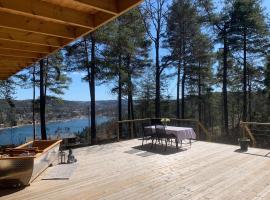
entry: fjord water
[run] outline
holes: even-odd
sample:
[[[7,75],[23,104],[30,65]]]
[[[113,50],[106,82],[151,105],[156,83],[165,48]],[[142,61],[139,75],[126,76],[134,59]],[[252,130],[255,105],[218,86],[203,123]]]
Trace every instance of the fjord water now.
[[[63,121],[51,122],[47,123],[47,127],[46,127],[48,136],[49,135],[56,135],[59,133],[76,133],[81,132],[84,128],[89,126],[90,123],[88,118],[82,118],[78,119],[72,119]],[[25,142],[26,137],[27,138],[32,138],[33,136],[33,126],[31,125],[26,125],[12,128],[8,128],[0,130],[0,145],[6,145],[13,144],[17,145],[22,143]],[[101,116],[97,117],[97,124],[101,124],[108,121],[109,119],[110,118],[104,116]],[[40,134],[40,127],[38,124],[36,128],[37,135],[39,138]]]

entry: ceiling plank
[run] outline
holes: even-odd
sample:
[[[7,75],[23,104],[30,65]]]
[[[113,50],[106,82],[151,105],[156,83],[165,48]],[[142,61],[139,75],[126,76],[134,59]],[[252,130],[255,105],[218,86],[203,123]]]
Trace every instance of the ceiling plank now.
[[[0,62],[8,61],[12,60],[13,61],[17,61],[21,62],[32,63],[37,61],[37,59],[31,58],[24,58],[9,56],[1,56],[0,54]]]
[[[52,51],[57,48],[50,47],[39,45],[29,44],[17,42],[12,41],[2,40],[0,38],[0,46],[1,48],[10,49],[25,51],[30,52],[34,52],[46,54],[52,52]]]
[[[16,74],[24,68],[17,68],[17,69],[10,71],[5,71],[1,72],[3,70],[0,69],[0,80],[7,80],[7,77],[10,77]]]
[[[0,38],[3,39],[13,41],[23,42],[31,44],[37,44],[46,46],[59,47],[63,46],[63,45],[68,43],[72,41],[73,40],[68,39],[50,36],[48,36],[40,34],[28,32],[6,28],[0,27]]]
[[[1,65],[5,65],[9,66],[8,65],[21,67],[26,66],[28,66],[32,64],[32,62],[17,61],[15,60],[0,60],[0,67]]]
[[[14,29],[19,30],[27,31],[52,36],[60,37],[70,39],[72,40],[90,31],[92,29],[89,29],[81,27],[77,27],[69,25],[65,25],[48,21],[39,19],[35,19],[30,17],[12,14],[10,13],[0,12],[0,27],[5,27]]]
[[[29,0],[25,1],[19,0],[0,0],[0,10],[10,12],[15,14],[22,13],[27,15],[30,16],[40,17],[45,18],[51,21],[61,22],[61,23],[79,26],[90,28],[93,28],[93,16],[89,14],[77,11],[69,8],[63,7],[53,4],[38,0]]]
[[[10,49],[2,49],[0,46],[0,55],[3,56],[7,56],[22,58],[33,58],[38,59],[43,57],[47,54],[38,53],[34,52],[27,52],[18,50]]]
[[[14,67],[10,69],[5,69],[1,68],[1,65],[0,67],[0,71],[1,75],[5,75],[4,74],[17,72],[21,70],[21,68],[14,68]]]
[[[116,0],[74,0],[76,1],[84,4],[96,10],[104,12],[109,14],[116,15],[118,14],[118,10]]]

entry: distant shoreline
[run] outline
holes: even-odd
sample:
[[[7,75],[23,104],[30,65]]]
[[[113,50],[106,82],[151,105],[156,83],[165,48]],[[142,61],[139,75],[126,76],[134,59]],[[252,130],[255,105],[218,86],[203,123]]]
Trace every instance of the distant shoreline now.
[[[64,122],[77,119],[86,119],[89,117],[87,116],[80,116],[71,118],[66,119],[52,120],[47,121],[47,123],[62,122]],[[20,128],[20,127],[33,125],[33,123],[28,123],[24,124],[20,124],[12,127],[6,127],[0,128],[0,131],[8,129],[16,128]],[[36,125],[38,125],[41,123],[37,122]]]

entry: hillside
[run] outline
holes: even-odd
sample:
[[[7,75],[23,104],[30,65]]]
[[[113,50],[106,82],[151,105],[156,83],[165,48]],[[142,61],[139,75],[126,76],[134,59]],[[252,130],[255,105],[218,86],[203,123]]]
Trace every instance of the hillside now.
[[[48,98],[46,104],[47,105],[46,112],[46,116],[48,121],[61,120],[75,118],[83,117],[89,115],[89,102],[81,101],[71,101],[63,100]],[[32,100],[17,100],[13,101],[14,105],[13,109],[5,100],[0,100],[0,123],[2,127],[10,126],[13,120],[13,125],[17,125],[26,124],[32,123]],[[96,101],[96,111],[97,115],[112,116],[116,115],[117,107],[117,101],[111,100],[106,101]],[[36,120],[39,120],[39,105],[36,101]]]

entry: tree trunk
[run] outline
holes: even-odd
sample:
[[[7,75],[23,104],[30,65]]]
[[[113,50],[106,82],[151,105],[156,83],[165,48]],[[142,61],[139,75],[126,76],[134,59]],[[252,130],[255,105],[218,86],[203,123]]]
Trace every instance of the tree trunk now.
[[[228,102],[227,85],[227,78],[228,60],[228,48],[227,33],[227,29],[225,26],[224,30],[224,34],[223,37],[224,41],[223,56],[223,85],[222,89],[223,99],[223,108],[224,126],[224,130],[226,135],[229,135],[229,131],[228,114]]]
[[[48,79],[48,73],[47,69],[48,71],[49,60],[47,57],[46,62],[44,65],[44,74],[43,72],[44,76],[44,90],[45,102],[45,106],[46,104],[47,93]]]
[[[252,78],[250,72],[251,74],[250,69],[248,66],[248,113],[250,123],[252,120],[252,104],[251,106],[252,98],[252,89],[251,80]]]
[[[232,112],[231,117],[232,119],[231,118],[232,122],[232,127],[234,130],[235,126],[235,104],[233,104],[232,107]]]
[[[45,97],[46,99],[44,92],[44,60],[40,60],[40,117],[41,133],[41,139],[43,140],[47,140],[46,127],[45,110]]]
[[[198,111],[199,121],[202,122],[202,103],[201,88],[201,64],[199,61],[199,68],[198,83],[198,97],[199,101],[198,104]]]
[[[90,98],[90,102],[91,100],[91,73],[90,69],[89,56],[87,45],[87,42],[85,38],[84,39],[84,51],[86,62],[87,75],[89,90]],[[90,136],[92,140],[92,136],[91,127],[90,128],[89,126],[87,138],[87,141],[90,145],[92,142],[92,141],[91,139],[89,142]],[[90,112],[92,112],[91,110]],[[92,120],[91,118],[90,120]],[[91,126],[91,124],[89,125]]]
[[[127,65],[128,81],[128,85],[127,83],[128,87],[128,120],[131,120],[131,94],[132,96],[131,92],[132,88],[131,87],[131,76],[130,63],[130,59],[128,55],[127,61]],[[129,138],[132,138],[131,132],[132,128],[132,123],[129,123]]]
[[[181,98],[181,102],[182,100],[181,107],[181,118],[184,119],[185,117],[185,91],[186,75],[186,64],[184,60],[183,69],[182,82],[181,91],[182,89],[181,93],[182,91]]]
[[[160,90],[160,72],[159,55],[159,40],[158,38],[155,45],[156,51],[156,91],[155,108],[155,116],[156,118],[160,118],[160,97],[161,99]]]
[[[180,79],[181,73],[181,61],[179,61],[177,68],[177,93],[176,108],[176,117],[179,118],[180,118],[180,85],[181,79],[180,81],[181,77]]]
[[[36,94],[35,85],[36,80],[35,78],[36,68],[34,64],[33,69],[33,75],[32,73],[33,77],[33,93],[32,108],[32,115],[33,131],[33,140],[36,140],[36,127],[35,112],[35,97],[36,99],[35,95],[36,96],[35,92]]]
[[[134,112],[134,107],[133,94],[131,97],[131,117],[133,121],[135,119]],[[137,136],[137,134],[135,125],[133,122],[132,130],[133,128],[133,132],[135,139]]]
[[[185,117],[185,92],[186,74],[187,71],[186,67],[187,69],[186,62],[186,54],[187,56],[186,49],[186,42],[185,38],[183,38],[182,43],[182,50],[183,56],[182,60],[183,64],[183,69],[181,90],[181,118],[184,119]],[[185,31],[185,24],[183,24],[183,34]]]
[[[96,42],[95,38],[91,33],[91,68],[90,85],[90,89],[91,107],[91,140],[92,144],[96,144],[97,140],[96,135],[96,110],[95,106],[96,102],[95,97],[95,84],[96,66],[96,53],[95,48]]]
[[[118,121],[122,121],[122,76],[121,72],[122,64],[122,59],[121,55],[119,55],[118,60]],[[122,125],[123,124],[119,123],[119,136],[122,137]]]
[[[244,58],[243,75],[243,115],[242,120],[245,121],[247,120],[247,38],[246,31],[247,31],[245,27],[244,32],[243,38],[244,42],[243,52],[244,54]]]

